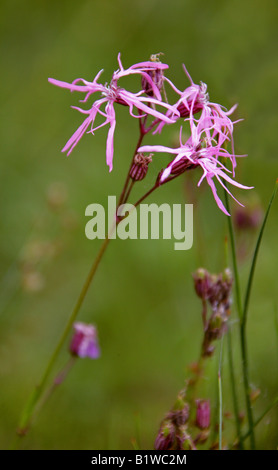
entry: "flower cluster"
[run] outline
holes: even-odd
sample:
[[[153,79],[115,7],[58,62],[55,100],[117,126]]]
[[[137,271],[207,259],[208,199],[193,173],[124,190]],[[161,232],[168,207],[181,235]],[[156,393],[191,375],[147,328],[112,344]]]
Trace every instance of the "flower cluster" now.
[[[179,393],[174,406],[171,411],[168,412],[161,423],[155,442],[155,450],[196,450],[198,444],[202,444],[206,442],[209,436],[210,428],[210,400],[198,399],[194,402],[190,404],[186,396],[187,392],[186,388],[179,392]],[[196,415],[195,420],[190,419],[190,414],[195,411]]]
[[[219,104],[210,102],[206,84],[195,84],[184,66],[185,72],[191,84],[181,92],[164,74],[169,65],[160,62],[158,55],[152,56],[151,60],[135,64],[128,68],[124,69],[119,53],[118,58],[118,68],[113,74],[110,83],[101,84],[98,82],[102,69],[91,82],[81,78],[69,83],[50,78],[49,82],[60,87],[86,94],[82,102],[86,103],[92,95],[99,92],[100,98],[95,100],[89,109],[74,108],[87,116],[84,121],[68,141],[63,149],[69,155],[86,131],[93,134],[99,128],[109,124],[106,147],[106,160],[111,172],[113,165],[114,143],[114,135],[116,124],[115,103],[128,107],[130,115],[140,121],[141,139],[151,130],[155,135],[160,134],[165,125],[175,124],[178,120],[183,120],[189,128],[190,136],[184,144],[182,140],[183,126],[180,131],[180,146],[176,148],[167,147],[162,145],[138,145],[137,154],[164,152],[174,156],[166,169],[162,169],[158,175],[156,185],[161,185],[190,169],[201,168],[203,173],[198,183],[198,187],[205,178],[210,187],[218,207],[226,214],[230,216],[218,195],[215,180],[233,197],[223,180],[227,183],[242,189],[251,189],[234,180],[236,164],[233,141],[233,128],[235,121],[229,119],[236,106],[227,111]],[[137,75],[141,78],[139,91],[135,92],[128,91],[119,84],[123,77]],[[164,88],[167,83],[177,95],[177,99],[175,103],[169,105]],[[95,121],[98,114],[104,121],[97,125]],[[231,154],[226,148],[229,141],[231,145]],[[151,124],[146,128],[147,119],[151,120]],[[230,169],[224,164],[227,160],[230,164]],[[136,181],[140,180],[139,176]]]
[[[108,132],[106,151],[106,160],[111,172],[113,165],[113,157],[114,147],[113,142],[116,123],[116,116],[114,108],[115,103],[128,106],[131,116],[139,118],[144,114],[150,115],[166,123],[173,123],[175,120],[156,110],[155,106],[161,106],[165,108],[173,114],[179,115],[178,111],[172,106],[163,102],[159,89],[151,77],[151,72],[159,70],[164,71],[169,65],[150,61],[138,63],[125,70],[123,67],[119,53],[118,58],[119,69],[114,72],[110,84],[101,85],[97,82],[103,70],[98,73],[91,83],[83,79],[77,79],[71,84],[61,81],[49,78],[49,82],[60,87],[69,89],[71,91],[78,91],[86,94],[82,102],[86,102],[92,94],[99,92],[103,97],[94,102],[92,106],[89,110],[84,110],[78,107],[73,108],[88,116],[82,124],[69,140],[63,149],[69,155],[89,127],[90,126],[89,132],[93,134],[95,130],[108,124],[111,126]],[[118,85],[118,81],[123,77],[136,74],[140,74],[148,86],[148,90],[152,90],[153,97],[142,96],[146,90],[140,90],[136,93],[131,93]],[[105,118],[104,122],[95,128],[94,124],[97,113]],[[134,114],[133,108],[136,108],[138,115]],[[105,103],[105,110],[101,109]],[[83,83],[80,86],[79,82]]]
[[[159,431],[155,441],[155,450],[183,450],[186,448],[195,448],[187,429],[187,424],[189,417],[189,405],[186,399],[186,390],[182,390],[178,396],[175,404],[171,411],[167,413],[167,414],[161,423]]]

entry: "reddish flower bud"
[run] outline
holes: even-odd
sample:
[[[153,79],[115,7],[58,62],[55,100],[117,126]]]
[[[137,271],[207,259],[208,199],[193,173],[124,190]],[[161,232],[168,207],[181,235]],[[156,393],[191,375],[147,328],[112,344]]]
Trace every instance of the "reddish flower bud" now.
[[[201,430],[209,428],[210,424],[210,404],[209,400],[201,400],[201,399],[196,401],[197,406],[196,417],[196,426]]]
[[[176,430],[174,424],[168,419],[163,422],[161,426],[154,445],[155,450],[170,450],[173,446],[175,442],[176,432]]]
[[[209,298],[211,286],[211,277],[209,273],[204,269],[203,268],[199,268],[195,273],[193,273],[194,284],[196,293],[202,300],[206,300]]]
[[[139,181],[143,179],[146,175],[148,170],[148,166],[152,161],[152,154],[145,156],[146,155],[140,153],[135,155],[134,159],[133,164],[130,171],[130,177],[135,181]]]

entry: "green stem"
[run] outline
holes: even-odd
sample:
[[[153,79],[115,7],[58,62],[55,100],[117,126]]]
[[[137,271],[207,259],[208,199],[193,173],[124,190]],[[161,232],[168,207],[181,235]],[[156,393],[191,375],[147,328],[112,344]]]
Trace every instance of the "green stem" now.
[[[255,427],[259,424],[266,415],[278,402],[278,397],[276,397],[273,402],[269,405],[259,418],[255,421],[254,426]],[[250,434],[250,429],[248,432],[244,434],[243,439],[244,441]]]
[[[235,241],[233,226],[232,221],[231,215],[228,219],[228,224],[231,244],[232,256],[233,267],[235,279],[235,285],[238,314],[240,322],[240,339],[241,351],[243,374],[244,391],[245,397],[247,414],[248,422],[250,433],[250,439],[251,449],[255,449],[254,423],[251,403],[249,389],[249,376],[248,369],[247,346],[246,341],[245,328],[242,328],[242,323],[243,315],[241,297],[240,285],[238,272]],[[230,212],[228,196],[225,190],[225,195],[226,205],[228,212]]]
[[[234,275],[235,283],[235,289],[238,315],[241,322],[242,316],[242,309],[241,292],[239,278],[237,262],[235,241],[234,232],[232,221],[232,217],[228,215],[228,226],[230,238],[231,245],[232,259]],[[227,193],[228,192],[224,191],[225,197],[226,207],[228,211],[229,213],[230,211],[229,202],[228,198]]]
[[[240,329],[241,351],[242,358],[243,376],[244,386],[246,405],[248,422],[249,426],[250,439],[251,449],[254,450],[256,446],[255,441],[254,426],[254,422],[251,402],[249,384],[249,373],[247,353],[247,348],[246,333],[244,328],[242,328],[242,323]]]
[[[239,442],[239,449],[242,450],[244,449],[243,440],[239,415],[239,411],[238,400],[235,381],[234,368],[233,360],[232,347],[232,341],[230,327],[229,325],[227,334],[228,338],[228,355],[230,374],[232,392],[234,411],[234,413],[236,421],[236,429]]]
[[[47,366],[39,384],[34,389],[22,413],[18,429],[18,435],[23,436],[27,433],[29,425],[31,421],[34,409],[41,395],[50,373],[60,351],[64,343],[66,338],[70,331],[84,300],[100,262],[105,252],[110,240],[108,235],[103,242],[96,258],[93,263],[82,289],[77,301],[68,320],[65,328],[47,365]]]
[[[249,390],[248,367],[247,352],[246,339],[246,333],[247,317],[250,298],[257,258],[261,242],[265,227],[271,207],[278,189],[278,180],[276,180],[275,186],[261,227],[255,248],[250,271],[248,279],[245,297],[244,302],[244,306],[242,314],[240,332],[241,330],[241,346],[243,363],[244,385],[246,397],[248,419],[249,423],[249,431],[250,435],[251,449],[255,449],[254,422],[252,411],[251,401],[250,396]]]
[[[126,202],[128,195],[126,198],[126,193],[129,181],[130,181],[130,172],[136,155],[139,147],[140,147],[146,132],[143,132],[142,128],[141,119],[139,121],[140,131],[140,135],[135,149],[134,152],[130,165],[126,178],[121,194],[119,198],[118,207],[122,204],[125,199]],[[128,194],[129,196],[130,192],[130,190]]]
[[[231,243],[233,264],[235,276],[236,293],[240,322],[240,338],[242,361],[244,386],[246,405],[249,428],[248,435],[250,435],[250,439],[251,449],[255,449],[256,445],[255,440],[254,427],[254,423],[249,386],[249,373],[248,366],[247,347],[246,334],[247,316],[250,297],[256,263],[258,253],[269,212],[276,194],[278,187],[278,179],[276,182],[265,216],[258,238],[253,257],[246,290],[243,311],[242,308],[237,265],[234,235],[231,218],[229,217],[228,221]],[[229,200],[225,191],[226,207],[229,212]]]
[[[242,311],[241,294],[239,278],[237,262],[235,242],[234,232],[233,227],[231,215],[228,219],[228,226],[230,238],[232,258],[233,268],[235,283],[235,290],[238,315],[240,322],[242,317]],[[229,351],[230,372],[232,383],[232,388],[233,402],[235,413],[236,424],[237,432],[237,436],[240,444],[240,448],[243,448],[243,443],[241,429],[239,413],[238,406],[238,402],[235,384],[234,374],[233,363],[231,352],[231,341],[230,334],[228,331]],[[230,212],[229,202],[226,190],[224,192],[227,211]]]
[[[219,365],[218,372],[218,386],[219,406],[219,450],[222,450],[222,436],[223,416],[223,407],[222,386],[222,380],[221,376],[222,362],[222,356],[223,342],[223,338],[222,336],[220,347]]]
[[[50,386],[42,396],[36,407],[35,406],[33,414],[33,418],[34,420],[35,416],[48,400],[54,392],[57,387],[65,380],[68,374],[75,363],[77,359],[77,356],[75,356],[71,355],[68,361],[64,367],[58,374]]]
[[[245,330],[247,319],[247,315],[251,291],[253,280],[256,264],[258,254],[261,242],[265,227],[271,207],[277,192],[278,188],[278,179],[276,181],[272,195],[270,199],[268,207],[262,224],[255,248],[253,257],[249,276],[248,281],[245,297],[244,304],[242,320],[242,326]]]

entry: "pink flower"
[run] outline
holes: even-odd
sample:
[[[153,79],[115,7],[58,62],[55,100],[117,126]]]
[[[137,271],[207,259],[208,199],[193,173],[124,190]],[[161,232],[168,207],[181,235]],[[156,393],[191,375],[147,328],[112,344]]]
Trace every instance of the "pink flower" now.
[[[161,106],[170,112],[171,116],[179,115],[179,112],[172,106],[163,102],[158,88],[148,72],[167,69],[168,65],[157,62],[148,61],[135,64],[125,70],[122,65],[119,53],[118,58],[119,69],[114,72],[110,84],[103,85],[98,83],[102,70],[97,75],[91,83],[81,78],[69,83],[49,78],[49,82],[60,87],[69,89],[71,91],[78,91],[86,94],[82,102],[87,102],[91,95],[97,92],[101,93],[102,97],[94,102],[91,108],[86,110],[73,106],[76,109],[87,116],[85,120],[68,141],[62,151],[69,155],[73,149],[90,126],[89,132],[93,134],[95,130],[108,124],[110,128],[108,132],[106,148],[106,159],[110,172],[113,168],[114,134],[116,123],[116,117],[114,107],[114,102],[129,107],[130,115],[139,119],[143,115],[149,115],[159,120],[169,124],[174,122],[174,119],[156,110],[155,106]],[[142,97],[146,90],[141,90],[137,93],[132,93],[118,86],[118,80],[122,77],[139,74],[147,82],[153,93],[153,97]],[[97,113],[104,117],[104,122],[94,128],[94,123]],[[141,114],[134,114],[134,108],[140,113]],[[104,110],[102,109],[105,104]]]
[[[78,356],[82,358],[87,357],[94,359],[98,358],[100,355],[100,353],[97,336],[97,330],[93,325],[87,324],[80,322],[76,322],[74,325],[74,330],[75,330],[70,346],[70,351],[73,355]]]
[[[230,116],[238,105],[234,105],[229,111],[225,111],[224,107],[216,103],[210,102],[206,84],[202,82],[198,85],[194,83],[185,66],[183,65],[185,72],[192,84],[182,92],[169,80],[165,76],[165,80],[169,83],[176,93],[180,95],[179,99],[173,107],[179,112],[180,117],[186,118],[190,123],[191,131],[195,124],[202,123],[203,129],[206,135],[207,140],[212,144],[212,140],[217,140],[220,147],[225,141],[231,141],[232,147],[232,152],[234,153],[232,133],[233,135],[233,124],[238,121],[231,121]],[[178,119],[177,115],[167,111],[166,115],[176,120]],[[165,123],[161,121],[155,132],[160,132]],[[199,119],[195,119],[194,115],[199,112],[201,112]],[[233,161],[233,172],[236,165],[235,158]]]
[[[217,193],[217,190],[213,178],[215,177],[227,192],[241,205],[230,192],[223,182],[222,179],[233,185],[243,189],[252,189],[239,183],[238,183],[231,178],[227,173],[232,173],[218,160],[218,156],[230,159],[233,165],[235,160],[236,155],[232,155],[226,150],[217,145],[213,146],[209,141],[200,137],[202,131],[198,134],[197,129],[183,146],[180,133],[180,147],[176,148],[172,148],[159,145],[149,146],[142,146],[137,150],[140,152],[165,152],[176,155],[174,159],[170,163],[165,170],[162,171],[159,177],[159,184],[162,184],[170,180],[172,176],[178,175],[187,170],[199,167],[203,168],[203,174],[198,183],[200,185],[205,177],[207,182],[211,188],[213,195],[218,206],[226,215],[230,215],[223,204]]]

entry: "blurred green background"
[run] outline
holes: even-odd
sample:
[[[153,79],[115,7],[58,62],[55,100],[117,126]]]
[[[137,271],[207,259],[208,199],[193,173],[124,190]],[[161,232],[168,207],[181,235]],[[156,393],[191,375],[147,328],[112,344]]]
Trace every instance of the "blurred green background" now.
[[[69,158],[59,151],[84,118],[69,105],[78,105],[78,96],[48,84],[47,78],[51,77],[70,82],[79,76],[90,81],[100,69],[104,69],[101,82],[109,80],[117,65],[117,54],[121,51],[124,67],[148,59],[152,53],[164,52],[163,60],[171,66],[167,74],[181,89],[188,85],[181,66],[184,62],[196,84],[201,80],[207,84],[211,100],[230,107],[235,103],[239,104],[235,117],[245,119],[235,126],[235,153],[249,155],[238,163],[237,180],[256,189],[233,192],[248,208],[257,205],[265,210],[278,174],[277,156],[278,102],[277,76],[278,72],[277,37],[278,11],[276,0],[234,0],[230,1],[156,0],[35,1],[1,0],[1,11],[1,234],[0,366],[1,378],[0,411],[0,447],[6,449],[11,443],[23,405],[42,373],[61,332],[100,244],[85,238],[85,207],[94,202],[106,205],[108,195],[119,194],[138,135],[137,123],[119,106],[115,142],[114,170],[110,175],[105,162],[106,127],[82,139]],[[33,428],[22,444],[24,449],[131,449],[135,439],[141,449],[152,449],[160,421],[172,405],[187,376],[187,366],[198,358],[201,339],[201,304],[194,291],[191,273],[201,265],[213,272],[220,272],[225,264],[224,238],[227,233],[227,219],[218,209],[205,182],[199,190],[196,186],[197,177],[179,178],[152,195],[148,202],[194,203],[194,247],[189,251],[174,251],[174,240],[115,240],[111,243],[78,318],[97,325],[102,354],[99,360],[80,360],[40,413]],[[276,199],[266,230],[258,262],[247,329],[251,386],[262,391],[254,406],[255,418],[259,416],[276,396],[278,383],[277,296],[277,217],[278,201]],[[277,448],[277,409],[273,408],[257,428],[258,448]],[[240,276],[244,287],[257,233],[244,233],[237,237],[241,250]],[[217,406],[216,387],[218,359],[217,355],[208,365],[203,385],[202,398],[211,396],[213,408]],[[237,382],[240,394],[240,408],[244,409],[236,311],[234,311],[232,325]],[[223,373],[223,399],[225,412],[232,411],[226,342],[224,342]],[[146,180],[138,185],[138,195],[147,190],[161,168],[162,156],[157,155]],[[225,439],[232,441],[234,434],[233,419],[224,429]],[[68,354],[65,346],[56,366],[56,372],[66,362]],[[168,127],[161,139],[165,146],[174,137]],[[232,211],[237,211],[236,203],[231,200]]]

